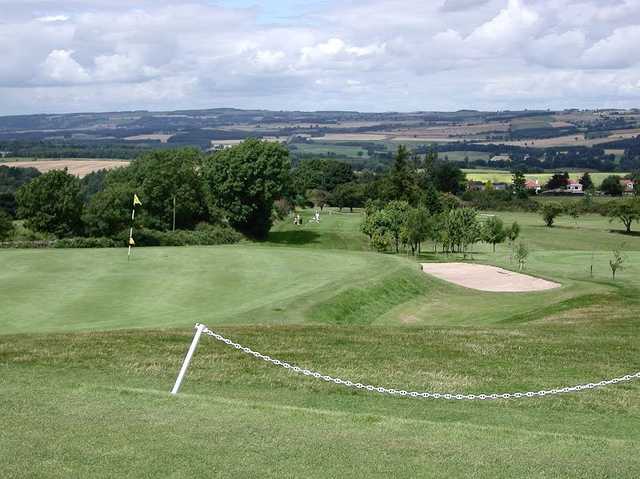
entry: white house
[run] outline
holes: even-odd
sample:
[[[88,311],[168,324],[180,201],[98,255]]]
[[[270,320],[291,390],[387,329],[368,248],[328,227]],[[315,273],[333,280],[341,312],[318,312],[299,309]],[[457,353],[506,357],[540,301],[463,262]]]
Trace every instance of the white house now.
[[[566,189],[568,192],[576,194],[582,194],[583,192],[583,185],[577,181],[572,179],[569,179]]]

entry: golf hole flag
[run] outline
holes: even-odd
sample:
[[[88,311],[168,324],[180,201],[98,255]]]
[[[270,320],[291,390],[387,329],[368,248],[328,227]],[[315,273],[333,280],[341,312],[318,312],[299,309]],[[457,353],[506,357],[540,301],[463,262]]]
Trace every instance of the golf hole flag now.
[[[131,220],[130,233],[128,243],[128,259],[130,259],[132,246],[135,246],[135,242],[133,238],[133,224],[135,217],[135,208],[139,205],[143,205],[136,193],[134,193],[133,198],[133,205],[132,209]]]

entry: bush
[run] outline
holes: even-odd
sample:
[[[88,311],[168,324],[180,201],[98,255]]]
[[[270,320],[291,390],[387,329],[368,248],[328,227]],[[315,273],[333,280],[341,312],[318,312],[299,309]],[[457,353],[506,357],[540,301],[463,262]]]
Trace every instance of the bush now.
[[[200,245],[210,245],[231,244],[239,242],[243,236],[227,226],[215,225],[199,225],[197,229],[192,231],[186,230],[178,230],[171,232],[165,232],[143,228],[134,231],[134,239],[136,246],[177,246]],[[122,238],[128,237],[128,231],[122,233]],[[123,238],[123,244],[127,243]]]
[[[11,238],[14,234],[15,230],[11,217],[0,208],[0,241],[5,241]]]
[[[50,242],[52,248],[109,248],[121,246],[120,243],[110,238],[100,237],[75,237],[73,238],[64,238]]]

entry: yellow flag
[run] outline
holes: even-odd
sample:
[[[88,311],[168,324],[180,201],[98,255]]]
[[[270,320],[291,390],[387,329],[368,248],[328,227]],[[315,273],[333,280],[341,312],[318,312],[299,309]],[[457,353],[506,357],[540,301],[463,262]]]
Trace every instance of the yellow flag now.
[[[129,240],[129,245],[134,246],[135,244],[135,243],[132,237],[130,237]]]
[[[133,203],[134,206],[138,205],[142,205],[141,201],[140,200],[137,195],[138,194],[134,194]]]

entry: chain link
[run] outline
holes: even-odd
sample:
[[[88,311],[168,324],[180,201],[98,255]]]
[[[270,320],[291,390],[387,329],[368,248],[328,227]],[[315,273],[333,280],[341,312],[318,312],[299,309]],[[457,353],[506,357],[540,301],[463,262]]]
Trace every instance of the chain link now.
[[[542,397],[599,388],[604,386],[627,382],[640,378],[640,372],[627,375],[594,383],[590,383],[546,390],[522,392],[482,394],[461,394],[409,391],[401,389],[388,388],[355,382],[322,374],[318,372],[296,366],[260,353],[233,341],[205,327],[203,332],[219,341],[256,358],[298,373],[342,386],[396,396],[452,400],[488,400]]]

